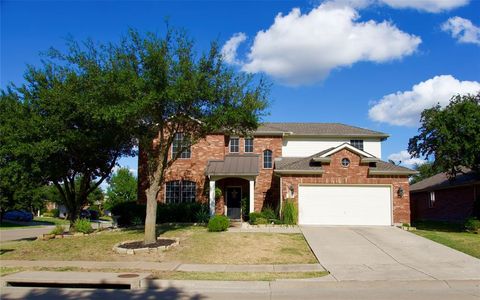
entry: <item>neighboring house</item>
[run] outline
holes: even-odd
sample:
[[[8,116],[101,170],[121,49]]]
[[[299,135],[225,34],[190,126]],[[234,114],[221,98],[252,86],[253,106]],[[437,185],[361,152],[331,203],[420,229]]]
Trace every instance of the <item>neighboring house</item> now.
[[[249,137],[212,134],[194,145],[182,155],[166,172],[166,182],[158,196],[159,202],[174,203],[200,201],[209,204],[211,213],[224,214],[233,219],[241,219],[241,200],[245,199],[249,206],[249,212],[260,211],[266,206],[277,208],[281,212],[285,199],[292,198],[299,207],[299,224],[354,225],[387,225],[410,222],[410,209],[408,176],[417,172],[381,160],[381,142],[388,138],[388,134],[336,123],[264,123]],[[145,162],[140,154],[139,159],[139,200],[145,202]],[[177,145],[183,138],[183,134],[178,133],[171,151],[177,151]],[[215,200],[215,187],[221,188],[222,196]]]
[[[454,180],[449,180],[446,173],[440,173],[411,185],[410,189],[410,193],[412,216],[412,220],[454,221],[462,221],[480,212],[475,212],[475,201],[480,201],[480,174],[474,172],[468,169],[463,169],[464,173],[458,173]]]

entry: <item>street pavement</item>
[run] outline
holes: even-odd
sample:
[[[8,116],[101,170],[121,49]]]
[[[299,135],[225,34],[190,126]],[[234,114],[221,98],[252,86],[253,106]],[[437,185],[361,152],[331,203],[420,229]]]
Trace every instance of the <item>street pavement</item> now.
[[[78,289],[2,287],[2,299],[97,299],[101,300],[110,299],[235,299],[247,299],[252,300],[263,299],[342,299],[357,300],[370,299],[441,300],[451,299],[460,300],[478,300],[480,296],[480,287],[478,281],[428,281],[398,281],[394,283],[387,281],[375,281],[365,282],[355,281],[333,282],[292,281],[258,282],[178,281],[162,281],[158,283],[159,287],[128,290],[84,289]]]
[[[301,226],[302,231],[308,243],[321,264],[338,281],[356,280],[361,281],[385,280],[480,280],[480,260],[461,252],[395,227],[374,226],[366,227],[322,226]]]
[[[49,233],[56,226],[43,226],[41,227],[26,228],[16,229],[8,229],[0,231],[0,242],[5,242],[9,241],[22,240],[35,239],[40,235]]]

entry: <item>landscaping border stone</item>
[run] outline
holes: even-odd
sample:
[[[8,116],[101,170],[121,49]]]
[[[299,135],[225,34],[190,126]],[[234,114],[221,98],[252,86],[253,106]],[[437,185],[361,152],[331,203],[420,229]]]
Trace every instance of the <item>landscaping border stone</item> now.
[[[174,247],[178,246],[179,244],[180,239],[178,238],[168,238],[158,237],[157,240],[163,239],[174,240],[175,240],[175,242],[167,246],[152,247],[144,247],[140,248],[132,249],[121,248],[120,246],[124,244],[135,242],[138,242],[138,240],[129,240],[121,242],[118,243],[113,246],[112,250],[119,254],[126,254],[130,255],[139,254],[146,254],[162,252]]]

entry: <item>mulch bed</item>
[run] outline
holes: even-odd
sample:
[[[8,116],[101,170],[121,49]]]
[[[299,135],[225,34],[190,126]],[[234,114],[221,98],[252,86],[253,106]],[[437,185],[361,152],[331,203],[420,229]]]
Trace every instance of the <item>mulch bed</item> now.
[[[119,245],[118,246],[119,248],[130,249],[149,248],[156,248],[162,246],[168,246],[173,244],[177,241],[176,240],[170,239],[160,239],[153,243],[145,245],[142,241],[140,241],[132,242]]]

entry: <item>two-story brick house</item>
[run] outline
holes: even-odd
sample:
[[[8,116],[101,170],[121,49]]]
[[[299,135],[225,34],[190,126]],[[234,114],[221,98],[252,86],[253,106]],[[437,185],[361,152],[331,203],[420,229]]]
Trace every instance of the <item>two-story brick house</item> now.
[[[212,134],[192,146],[167,170],[165,183],[159,194],[158,201],[169,203],[200,201],[209,204],[211,213],[224,214],[233,219],[239,219],[241,215],[241,198],[248,200],[250,212],[259,211],[266,205],[278,208],[281,212],[285,199],[292,198],[299,207],[299,224],[350,225],[391,225],[397,223],[410,223],[410,217],[408,176],[416,172],[409,169],[391,164],[381,160],[381,142],[388,138],[388,134],[336,123],[264,123],[249,137]],[[143,162],[140,155],[139,165],[140,201],[145,199],[143,181]],[[178,133],[171,151],[176,151],[176,142],[181,143],[183,135]],[[216,199],[214,190],[218,187],[223,192],[220,198]]]

